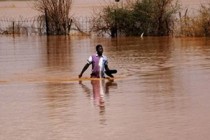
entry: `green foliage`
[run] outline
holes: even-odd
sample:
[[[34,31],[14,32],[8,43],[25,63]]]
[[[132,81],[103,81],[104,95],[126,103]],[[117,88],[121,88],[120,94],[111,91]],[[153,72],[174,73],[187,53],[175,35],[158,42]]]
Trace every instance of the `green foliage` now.
[[[179,5],[178,2],[173,3],[173,0],[136,0],[135,2],[129,3],[128,3],[122,7],[117,7],[113,5],[105,7],[103,11],[100,15],[100,21],[104,21],[100,23],[100,27],[100,28],[96,28],[96,31],[100,31],[100,29],[106,29],[111,31],[112,34],[112,29],[117,28],[118,32],[122,35],[131,36],[138,36],[142,34],[143,32],[147,35],[169,35],[173,27],[173,21],[174,23],[173,15],[175,15],[179,9]],[[99,25],[96,23],[94,27],[99,27]],[[107,28],[102,28],[105,27]]]
[[[141,2],[139,1],[136,2],[133,7],[133,15],[135,22],[135,26],[136,24],[135,28],[137,29],[134,29],[139,31],[139,33],[140,33],[144,32],[148,35],[153,33],[155,29],[155,23],[154,19],[155,15],[154,15],[155,13],[154,8],[155,10],[155,5],[153,1],[151,0],[142,0]]]
[[[174,16],[177,12],[179,10],[179,6],[178,2],[175,2],[175,4],[171,4],[173,3],[173,0],[144,0],[140,1],[137,1],[134,5],[133,11],[135,20],[139,25],[140,22],[141,28],[137,28],[141,31],[141,30],[145,32],[148,35],[159,35],[157,36],[169,35],[173,28]]]

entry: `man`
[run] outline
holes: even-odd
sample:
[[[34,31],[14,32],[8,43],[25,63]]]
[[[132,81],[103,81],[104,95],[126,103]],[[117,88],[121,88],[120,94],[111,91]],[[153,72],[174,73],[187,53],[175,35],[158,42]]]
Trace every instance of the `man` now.
[[[91,78],[105,78],[105,74],[113,78],[114,76],[111,74],[116,73],[117,73],[117,70],[110,70],[108,67],[108,63],[107,58],[104,54],[103,56],[103,49],[102,45],[97,45],[96,47],[96,51],[97,53],[89,57],[87,61],[89,62],[83,67],[83,68],[80,74],[79,73],[79,78],[81,78],[83,74],[88,68],[91,64],[92,65],[92,69]]]

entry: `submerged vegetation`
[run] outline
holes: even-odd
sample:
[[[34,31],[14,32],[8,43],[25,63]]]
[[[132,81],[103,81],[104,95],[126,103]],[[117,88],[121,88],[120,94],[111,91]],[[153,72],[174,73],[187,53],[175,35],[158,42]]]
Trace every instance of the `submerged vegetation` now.
[[[139,36],[144,33],[144,35],[151,36],[170,36],[168,35],[175,36],[210,36],[210,4],[205,6],[201,5],[200,9],[197,15],[189,16],[188,10],[184,11],[184,14],[182,14],[181,4],[177,1],[173,0],[137,0],[133,1],[127,1],[123,6],[119,6],[114,4],[106,6],[98,15],[99,16],[94,17],[94,24],[93,29],[100,34],[109,33],[113,37],[117,36],[118,34],[128,36]]]
[[[165,36],[169,35],[171,31],[172,33],[174,22],[175,16],[178,11],[180,7],[180,6],[177,1],[171,0],[137,0],[133,2],[129,1],[121,7],[113,5],[105,7],[98,17],[95,17],[95,22],[96,20],[94,27],[96,31],[105,30],[103,29],[110,30],[111,37],[112,36],[116,36],[113,34],[116,34],[116,30],[122,35],[129,36],[133,36],[140,35],[143,33],[146,35],[150,35]]]
[[[203,5],[201,5],[200,10],[199,8],[198,14],[193,16],[189,16],[188,11],[187,9],[182,17],[180,12],[179,14],[179,21],[177,25],[179,28],[174,30],[178,36],[210,36],[210,4],[205,6]]]
[[[70,29],[71,21],[69,17],[69,13],[71,8],[72,0],[37,0],[35,3],[35,9],[36,9],[42,13],[44,15],[45,15],[46,26],[47,34],[52,34],[61,35],[68,34]]]

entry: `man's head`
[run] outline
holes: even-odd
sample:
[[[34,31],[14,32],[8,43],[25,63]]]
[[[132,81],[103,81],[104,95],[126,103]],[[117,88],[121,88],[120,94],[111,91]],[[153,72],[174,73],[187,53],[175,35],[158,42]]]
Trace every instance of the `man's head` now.
[[[102,56],[103,52],[103,49],[102,44],[101,46],[100,44],[96,46],[96,51],[99,56]]]

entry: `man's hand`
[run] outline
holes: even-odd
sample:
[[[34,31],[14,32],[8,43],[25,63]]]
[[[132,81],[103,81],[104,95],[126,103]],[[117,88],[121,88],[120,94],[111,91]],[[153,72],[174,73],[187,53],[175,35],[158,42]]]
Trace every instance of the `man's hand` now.
[[[83,68],[81,72],[78,76],[80,79],[85,71],[86,71],[90,64],[88,62]]]

